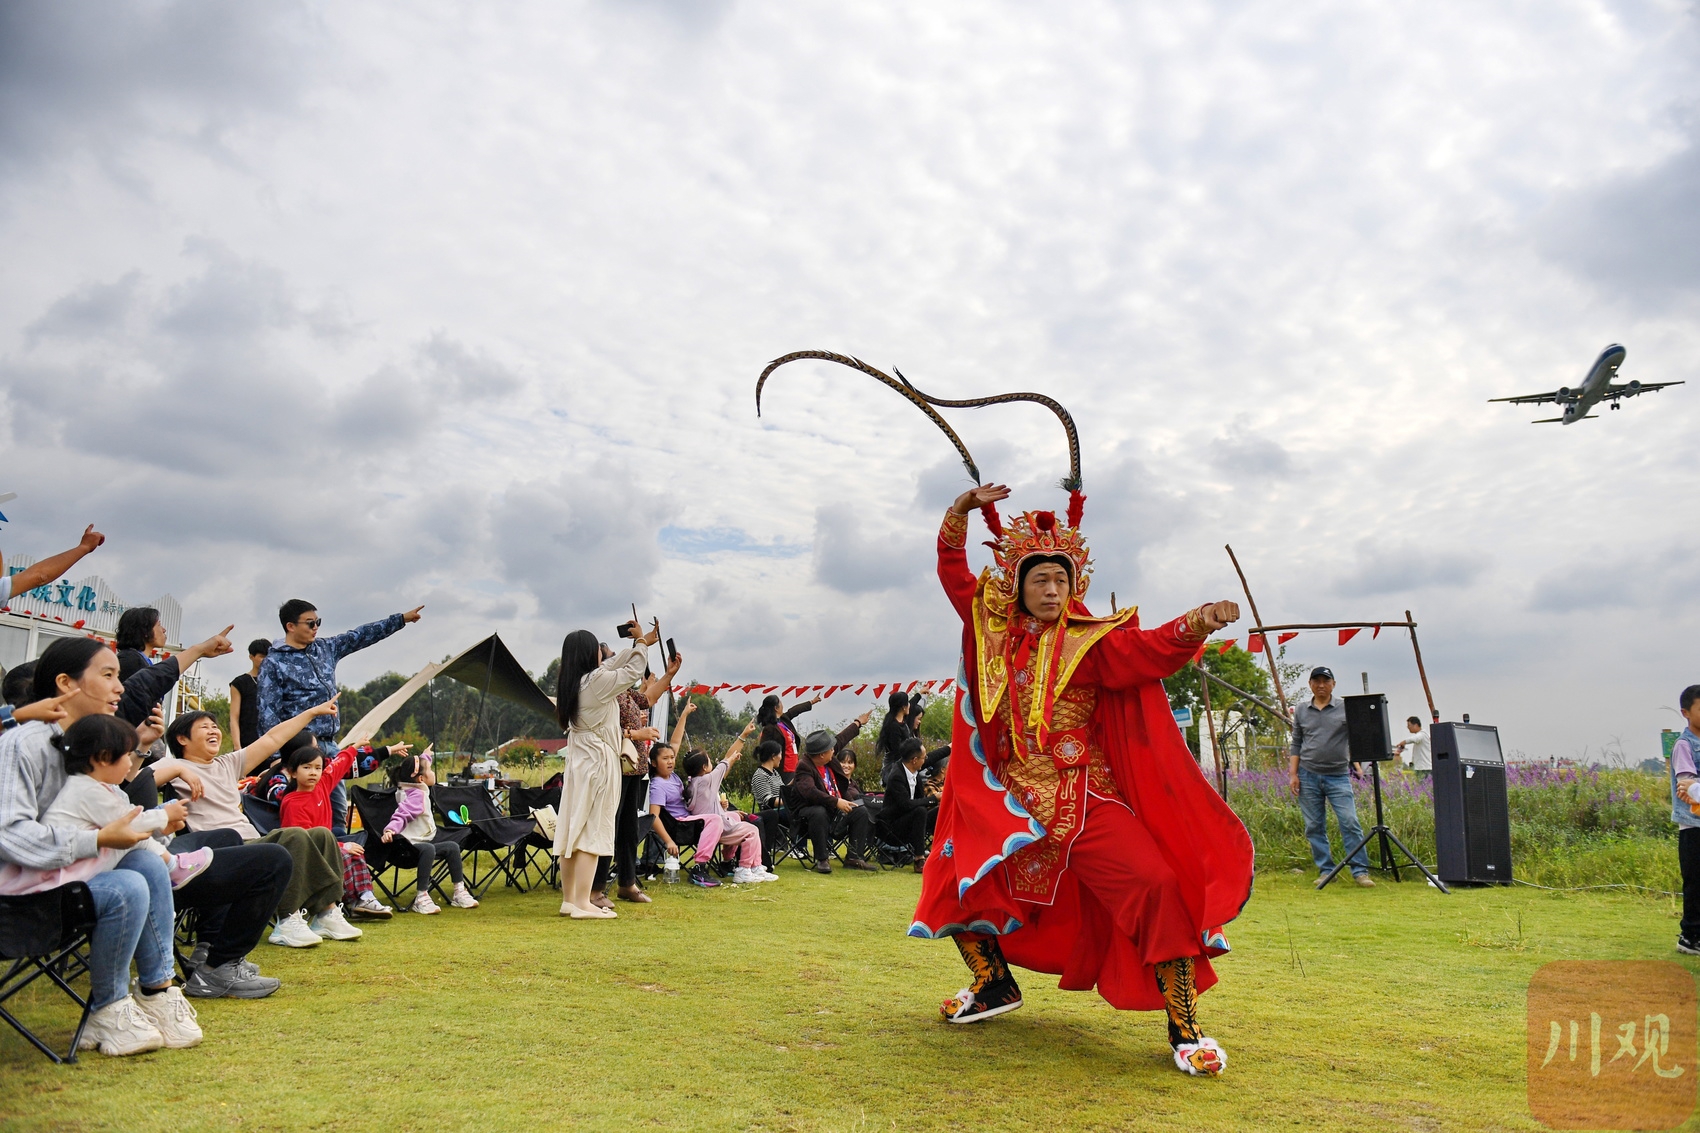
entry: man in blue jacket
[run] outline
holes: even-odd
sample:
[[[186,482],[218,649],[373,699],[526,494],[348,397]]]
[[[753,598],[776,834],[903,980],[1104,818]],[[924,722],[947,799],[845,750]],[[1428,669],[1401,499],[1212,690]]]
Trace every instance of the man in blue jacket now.
[[[322,623],[315,606],[301,599],[290,599],[278,610],[284,636],[273,644],[260,669],[256,684],[261,733],[315,705],[323,703],[337,694],[336,665],[341,658],[383,640],[421,617],[422,606],[322,639],[317,634]],[[314,719],[307,728],[325,754],[327,764],[336,751],[335,737],[340,727],[339,715],[333,714]],[[340,783],[332,790],[333,832],[339,840],[346,836],[347,788]]]

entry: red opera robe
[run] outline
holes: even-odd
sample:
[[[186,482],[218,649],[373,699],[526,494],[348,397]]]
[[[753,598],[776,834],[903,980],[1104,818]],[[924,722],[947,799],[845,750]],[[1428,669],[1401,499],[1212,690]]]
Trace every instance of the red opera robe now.
[[[1158,1010],[1166,1006],[1153,974],[1099,900],[1068,874],[1066,845],[1047,867],[1022,856],[1045,853],[1047,831],[1007,787],[1012,692],[1007,689],[1009,609],[1002,609],[989,571],[977,580],[969,568],[964,547],[952,546],[940,532],[939,577],[964,623],[952,745],[931,852],[925,866],[922,894],[908,935],[932,938],[968,931],[999,935],[1006,960],[1022,968],[1059,975],[1062,990],[1097,990],[1117,1009]],[[1252,842],[1242,823],[1206,780],[1178,730],[1161,679],[1183,668],[1200,647],[1171,622],[1155,630],[1142,630],[1132,609],[1110,618],[1094,618],[1076,601],[1062,627],[1054,679],[1056,692],[1096,693],[1087,727],[1120,796],[1144,825],[1177,878],[1197,949],[1196,986],[1203,991],[1217,980],[1208,958],[1229,951],[1221,926],[1238,914],[1251,894],[1254,866]],[[1031,877],[1049,868],[1040,902],[1016,896],[1017,889],[1032,893]]]

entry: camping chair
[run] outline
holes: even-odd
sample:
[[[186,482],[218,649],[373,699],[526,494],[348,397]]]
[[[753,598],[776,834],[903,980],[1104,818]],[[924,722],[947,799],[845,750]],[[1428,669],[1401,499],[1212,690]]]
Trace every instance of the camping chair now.
[[[72,988],[69,981],[86,970],[85,953],[98,919],[91,891],[83,882],[74,882],[38,894],[0,897],[0,958],[13,962],[0,978],[0,1015],[54,1064],[76,1063],[78,1048],[91,1012],[91,1003]],[[60,1056],[5,1007],[5,1002],[44,975],[80,1008],[80,1016],[65,1056]]]
[[[367,835],[365,842],[366,862],[378,890],[398,909],[405,910],[410,902],[403,901],[400,895],[416,882],[419,859],[417,851],[409,840],[399,834],[388,843],[382,841],[382,831],[394,814],[396,805],[394,789],[376,789],[352,785],[348,793]],[[447,902],[450,873],[447,862],[440,857],[433,864],[428,886]],[[463,845],[467,837],[465,830],[438,831]]]
[[[560,787],[552,790],[541,788],[515,787],[509,790],[509,804],[510,818],[533,823],[531,833],[515,852],[518,861],[515,872],[522,882],[519,886],[523,891],[540,884],[556,889],[559,885],[559,864],[553,853],[553,842],[536,829],[535,821],[531,816],[532,810],[551,806],[558,812],[561,798]]]
[[[262,837],[278,829],[281,825],[279,805],[271,800],[250,794],[244,791],[239,796],[243,814]]]
[[[776,835],[767,846],[774,870],[787,859],[794,858],[809,865],[804,836],[797,820],[788,807],[782,807],[764,812],[764,816],[779,815],[778,821],[771,823]],[[764,824],[763,830],[768,830],[768,825]]]
[[[448,823],[448,829],[469,831],[466,840],[461,843],[467,884],[475,896],[481,897],[498,875],[504,877],[508,885],[524,890],[523,868],[530,856],[524,845],[535,829],[534,819],[521,820],[502,816],[484,787],[431,787],[432,800],[441,817],[464,809],[469,824]],[[488,853],[494,862],[480,877],[476,853]],[[445,816],[439,825],[449,822]]]

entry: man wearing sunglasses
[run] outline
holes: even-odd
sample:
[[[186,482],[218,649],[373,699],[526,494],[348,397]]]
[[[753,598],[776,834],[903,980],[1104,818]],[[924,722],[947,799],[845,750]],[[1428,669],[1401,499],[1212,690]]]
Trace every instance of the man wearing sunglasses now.
[[[259,726],[262,733],[314,705],[323,703],[337,694],[336,665],[341,658],[383,640],[408,624],[420,620],[422,606],[325,638],[318,636],[322,621],[312,603],[292,598],[278,609],[285,636],[273,643],[260,668],[257,680]],[[336,755],[335,737],[341,725],[335,713],[315,718],[307,727],[328,761]],[[345,785],[338,783],[331,795],[333,832],[340,841],[347,833],[347,797]]]

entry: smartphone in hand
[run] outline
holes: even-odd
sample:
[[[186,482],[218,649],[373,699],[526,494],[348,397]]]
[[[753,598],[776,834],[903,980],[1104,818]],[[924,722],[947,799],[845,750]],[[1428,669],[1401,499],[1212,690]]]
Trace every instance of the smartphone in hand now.
[[[628,623],[617,626],[616,633],[619,638],[632,638],[633,634],[632,626]]]

